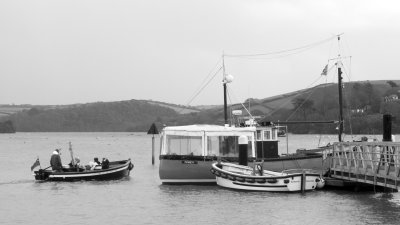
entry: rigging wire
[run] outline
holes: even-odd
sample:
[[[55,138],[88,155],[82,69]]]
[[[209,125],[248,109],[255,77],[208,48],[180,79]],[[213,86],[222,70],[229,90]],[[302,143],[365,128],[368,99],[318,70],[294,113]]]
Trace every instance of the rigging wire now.
[[[270,116],[274,113],[281,109],[285,106],[289,104],[291,101],[291,99],[288,99],[287,101],[282,104],[278,107],[273,110],[271,110],[267,115],[266,113],[266,117],[269,116]],[[313,86],[319,79],[321,79],[322,76],[320,76],[315,80],[309,85],[308,85],[306,89],[310,89],[312,85]],[[296,94],[295,93],[294,98],[295,98],[304,92],[300,92]],[[288,121],[288,120],[289,119],[285,120]]]
[[[304,100],[300,106],[293,112],[289,116],[286,120],[287,121],[299,110],[312,95],[315,91],[317,89],[315,88],[310,89],[312,90],[309,95],[308,95],[306,99],[304,99]]]
[[[185,105],[185,106],[189,106],[196,97],[205,89],[208,85],[216,76],[221,70],[223,66],[217,67],[222,59],[221,57],[213,68],[208,74],[202,82],[200,86],[199,86],[195,92],[190,98]],[[217,70],[213,75],[212,73],[216,68]],[[178,112],[180,113],[183,109],[182,109]]]
[[[227,87],[229,95],[228,98],[229,96],[229,100],[232,106],[233,102],[230,97],[232,95],[233,98],[237,100],[238,100],[238,99],[233,92],[234,91],[230,91],[232,90],[228,85]],[[253,117],[251,113],[241,101],[238,101],[249,115],[252,119]]]
[[[320,41],[309,44],[295,48],[278,51],[274,51],[270,52],[253,54],[225,54],[226,57],[242,58],[251,57],[257,57],[264,56],[277,55],[286,54],[290,55],[293,54],[297,54],[306,50],[313,48],[317,46],[325,43],[337,37],[337,35],[335,35],[333,36],[328,38]]]

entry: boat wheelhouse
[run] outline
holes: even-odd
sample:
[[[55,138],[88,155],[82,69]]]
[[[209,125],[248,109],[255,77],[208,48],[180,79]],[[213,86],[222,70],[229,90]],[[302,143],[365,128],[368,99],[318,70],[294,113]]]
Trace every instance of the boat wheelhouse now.
[[[233,127],[213,125],[189,125],[187,126],[172,126],[164,128],[161,135],[161,141],[159,175],[163,184],[173,183],[177,184],[192,183],[216,183],[215,177],[210,171],[212,163],[220,159],[224,161],[234,162],[238,162],[239,147],[238,140],[240,136],[247,136],[249,141],[248,150],[248,160],[255,161],[256,150],[254,143],[255,127]]]

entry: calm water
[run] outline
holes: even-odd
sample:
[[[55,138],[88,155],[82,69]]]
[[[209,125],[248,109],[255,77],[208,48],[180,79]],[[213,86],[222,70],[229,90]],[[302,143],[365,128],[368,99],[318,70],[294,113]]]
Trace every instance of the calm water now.
[[[304,224],[399,224],[400,212],[400,193],[356,193],[348,191],[338,191],[326,190],[310,192],[303,195],[299,193],[279,193],[241,192],[224,189],[214,186],[171,186],[161,185],[158,176],[158,161],[156,156],[156,166],[151,166],[151,136],[141,133],[18,133],[16,134],[0,134],[0,224],[143,224]],[[63,164],[70,160],[68,149],[68,141],[72,142],[75,155],[79,156],[82,163],[87,163],[95,157],[106,157],[112,160],[131,158],[135,166],[130,177],[119,181],[58,183],[52,182],[36,183],[29,168],[38,155],[43,168],[48,166],[51,153],[56,148],[62,147]],[[324,136],[320,141],[317,135],[294,135],[289,137],[289,145],[291,149],[316,146],[319,141],[323,144],[336,141],[336,136]],[[286,147],[282,145],[281,152],[286,152]],[[158,152],[158,139],[156,138],[156,152]],[[280,144],[285,145],[286,141],[283,137]]]

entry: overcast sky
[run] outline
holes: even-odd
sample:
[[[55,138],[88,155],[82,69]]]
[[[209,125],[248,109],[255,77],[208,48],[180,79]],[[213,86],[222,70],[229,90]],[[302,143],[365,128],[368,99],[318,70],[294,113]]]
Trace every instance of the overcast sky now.
[[[259,54],[296,48],[324,40],[342,32],[341,49],[335,39],[302,52],[285,57],[262,57],[255,59],[225,57],[226,73],[232,74],[235,79],[230,88],[232,102],[243,101],[248,98],[264,98],[308,87],[320,74],[329,58],[336,57],[340,49],[343,56],[352,56],[344,81],[369,80],[400,80],[400,74],[398,69],[400,48],[400,1],[336,0],[186,0],[143,0],[139,1],[101,0],[58,0],[38,1],[0,0],[0,104],[66,104],[137,99],[147,99],[184,105],[189,102],[207,76],[211,76],[221,64],[222,54]],[[190,103],[194,105],[223,103],[222,86],[222,72]],[[329,83],[335,78],[326,78]]]

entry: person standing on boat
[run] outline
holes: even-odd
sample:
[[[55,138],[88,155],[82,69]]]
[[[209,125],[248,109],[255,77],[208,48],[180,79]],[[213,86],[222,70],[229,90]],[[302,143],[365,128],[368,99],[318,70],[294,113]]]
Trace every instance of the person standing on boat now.
[[[52,168],[52,170],[58,171],[62,171],[62,165],[60,155],[60,149],[56,149],[53,153],[50,160],[50,164]]]

